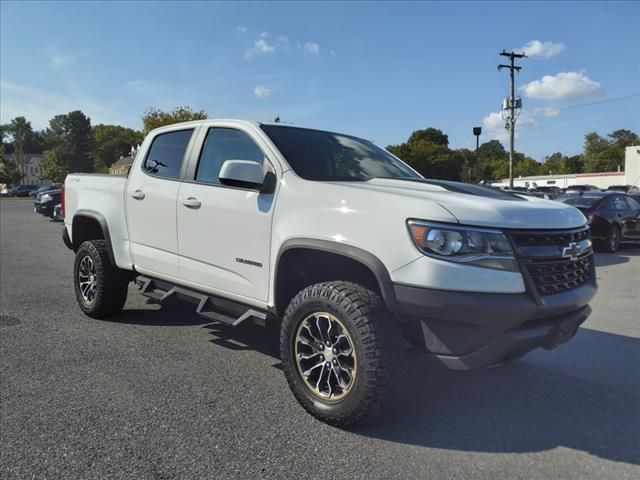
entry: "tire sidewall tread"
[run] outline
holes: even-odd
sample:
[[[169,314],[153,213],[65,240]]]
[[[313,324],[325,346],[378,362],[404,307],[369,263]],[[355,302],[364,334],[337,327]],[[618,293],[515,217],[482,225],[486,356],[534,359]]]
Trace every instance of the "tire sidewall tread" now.
[[[76,253],[74,265],[74,289],[79,308],[88,316],[99,319],[115,315],[121,311],[126,301],[128,288],[129,278],[126,272],[112,265],[107,252],[106,242],[102,240],[89,240],[82,243]],[[96,272],[97,285],[96,298],[92,304],[85,304],[79,286],[78,272],[80,262],[87,254],[92,258]]]
[[[355,283],[339,281],[311,285],[299,292],[290,303],[283,318],[280,341],[283,367],[292,392],[305,409],[324,422],[341,427],[361,423],[382,413],[393,401],[400,389],[404,371],[404,342],[395,318],[388,312],[377,294]],[[336,316],[347,328],[354,343],[358,365],[356,383],[348,396],[337,402],[323,402],[308,390],[297,369],[293,351],[293,341],[298,325],[308,314],[324,310]]]

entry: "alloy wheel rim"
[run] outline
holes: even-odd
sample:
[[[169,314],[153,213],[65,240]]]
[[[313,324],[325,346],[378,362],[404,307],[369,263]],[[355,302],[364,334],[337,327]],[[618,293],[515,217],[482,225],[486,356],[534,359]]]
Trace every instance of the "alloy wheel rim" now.
[[[95,265],[91,257],[87,255],[81,259],[78,271],[78,278],[80,291],[83,301],[87,304],[91,304],[95,301],[97,290],[96,270]]]
[[[619,235],[617,230],[613,230],[610,237],[610,244],[611,248],[615,250],[618,247],[619,243]]]
[[[346,327],[338,318],[326,312],[316,312],[304,318],[297,328],[294,344],[295,359],[299,373],[306,387],[315,396],[324,401],[337,401],[343,399],[351,392],[357,376],[357,364],[354,343]]]

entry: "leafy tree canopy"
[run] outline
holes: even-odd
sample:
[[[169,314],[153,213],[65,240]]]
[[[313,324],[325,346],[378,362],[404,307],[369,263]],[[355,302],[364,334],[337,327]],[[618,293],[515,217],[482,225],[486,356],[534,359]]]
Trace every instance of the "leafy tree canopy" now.
[[[143,132],[145,135],[152,130],[159,127],[172,124],[177,123],[195,120],[207,119],[207,114],[204,110],[196,111],[187,106],[179,106],[170,112],[166,112],[156,108],[150,108],[145,111],[142,118],[143,122]]]

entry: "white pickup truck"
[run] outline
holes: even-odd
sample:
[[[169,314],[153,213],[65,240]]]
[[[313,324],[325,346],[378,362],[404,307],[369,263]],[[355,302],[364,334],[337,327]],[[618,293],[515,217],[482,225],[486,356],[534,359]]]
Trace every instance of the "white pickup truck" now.
[[[369,141],[347,135],[311,129],[236,120],[206,120],[161,127],[147,135],[127,177],[73,173],[66,178],[64,200],[65,218],[64,243],[76,253],[74,277],[77,302],[84,313],[98,319],[119,313],[125,304],[129,282],[135,281],[141,293],[159,302],[173,295],[195,301],[197,314],[225,323],[280,321],[282,362],[290,388],[303,407],[322,420],[339,426],[361,422],[384,410],[402,382],[404,353],[409,341],[439,358],[452,369],[470,369],[493,365],[519,357],[536,347],[552,348],[570,339],[590,312],[589,303],[597,289],[589,230],[584,215],[569,205],[468,184],[425,179],[398,158]]]

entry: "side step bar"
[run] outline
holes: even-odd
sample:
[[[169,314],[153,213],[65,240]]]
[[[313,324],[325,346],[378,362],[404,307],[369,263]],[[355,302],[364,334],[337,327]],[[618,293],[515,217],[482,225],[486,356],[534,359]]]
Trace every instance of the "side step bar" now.
[[[211,320],[231,326],[236,326],[248,320],[262,326],[266,326],[267,313],[253,309],[243,304],[192,290],[166,282],[140,275],[134,280],[141,294],[159,303],[172,296],[197,304],[196,313]]]

